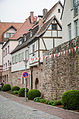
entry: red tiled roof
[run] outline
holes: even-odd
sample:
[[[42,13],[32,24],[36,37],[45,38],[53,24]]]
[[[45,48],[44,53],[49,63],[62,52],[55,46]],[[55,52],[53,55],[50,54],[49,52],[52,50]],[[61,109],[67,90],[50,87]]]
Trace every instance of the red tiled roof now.
[[[17,30],[21,27],[23,23],[19,23],[9,22],[0,22],[0,42],[4,41],[3,40],[3,33],[12,26]]]
[[[15,39],[17,39],[23,36],[23,34],[29,33],[28,32],[28,30],[31,29],[34,24],[32,23],[30,23],[30,17],[28,17],[21,27],[20,26],[20,30],[19,28],[18,30],[10,39],[10,40]]]

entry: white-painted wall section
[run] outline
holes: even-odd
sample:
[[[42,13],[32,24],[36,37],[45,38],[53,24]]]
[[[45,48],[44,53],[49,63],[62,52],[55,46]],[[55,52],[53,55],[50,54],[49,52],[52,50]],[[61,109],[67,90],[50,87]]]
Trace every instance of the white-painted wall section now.
[[[78,15],[76,16],[74,16],[74,11],[73,4],[73,0],[65,0],[65,4],[63,13],[62,18],[62,32],[63,42],[69,41],[69,34],[68,29],[68,25],[71,24],[71,39],[75,38],[75,25],[74,23],[77,19],[78,21],[78,37],[79,35],[79,5],[78,8]]]
[[[4,71],[8,70],[8,69],[10,66],[12,62],[12,58],[10,53],[13,51],[18,44],[18,41],[10,41],[3,47],[2,52],[3,50],[3,57],[2,55],[3,59],[2,58],[3,65],[3,69]],[[9,47],[9,53],[8,50],[8,45]],[[6,50],[7,48],[7,52],[6,54]],[[5,55],[4,53],[5,50]]]

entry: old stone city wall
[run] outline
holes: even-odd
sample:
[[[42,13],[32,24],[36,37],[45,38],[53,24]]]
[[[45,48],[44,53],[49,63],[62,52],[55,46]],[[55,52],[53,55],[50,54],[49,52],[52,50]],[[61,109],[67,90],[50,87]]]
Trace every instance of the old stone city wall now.
[[[76,38],[57,47],[52,50],[51,50],[47,52],[46,52],[44,56],[49,56],[46,58],[45,59],[43,63],[42,80],[41,86],[40,88],[42,93],[44,97],[44,98],[51,99],[60,99],[62,95],[65,91],[73,89],[76,90],[76,89],[79,90],[79,47],[78,49],[79,43],[79,37],[77,38]],[[57,54],[56,55],[54,58],[53,54]],[[52,57],[52,58],[50,57],[51,55]]]

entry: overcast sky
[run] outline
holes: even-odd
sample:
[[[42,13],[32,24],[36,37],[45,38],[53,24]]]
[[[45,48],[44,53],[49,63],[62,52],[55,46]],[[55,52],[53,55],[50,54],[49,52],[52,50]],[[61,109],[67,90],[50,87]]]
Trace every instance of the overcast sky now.
[[[30,15],[30,11],[34,11],[34,14],[35,16],[42,15],[42,9],[47,8],[48,10],[53,7],[53,5],[59,0],[0,0],[0,20],[3,22],[7,22],[5,21],[12,22],[24,22],[26,18]],[[61,0],[62,4],[64,0]]]

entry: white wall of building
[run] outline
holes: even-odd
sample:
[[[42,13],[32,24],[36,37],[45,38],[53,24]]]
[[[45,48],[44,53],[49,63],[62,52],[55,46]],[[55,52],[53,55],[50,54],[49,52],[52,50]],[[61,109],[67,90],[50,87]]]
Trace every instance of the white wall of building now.
[[[65,0],[65,4],[62,18],[62,29],[63,31],[62,32],[63,42],[69,41],[69,34],[68,29],[68,25],[71,24],[71,39],[75,38],[75,28],[74,21],[78,19],[78,30],[79,28],[79,5],[78,8],[78,16],[74,17],[74,13],[73,4],[73,0]],[[78,31],[78,36],[79,34],[79,29]]]
[[[5,51],[7,47],[7,54],[4,55],[4,52],[3,54],[2,58],[3,57],[2,61],[3,63],[3,69],[4,71],[9,70],[7,69],[11,66],[10,65],[9,63],[8,65],[8,60],[10,64],[11,63],[12,63],[12,58],[10,53],[13,51],[18,44],[18,41],[10,41],[3,47],[2,51]],[[9,47],[9,54],[8,51],[8,45]],[[6,68],[6,64],[7,62],[7,66]]]
[[[14,57],[16,61],[16,55],[18,58],[17,63],[15,60],[14,64],[12,60],[11,72],[20,71],[20,70],[29,69],[29,61],[26,60],[25,53],[27,50],[29,52],[27,47],[25,48],[24,48],[12,54],[12,59]],[[19,55],[22,54],[23,52],[23,55],[21,55],[21,60],[19,60]],[[29,58],[29,57],[28,56],[28,58]]]
[[[61,24],[62,24],[62,22],[60,18],[61,18],[62,11],[62,7],[59,3],[56,8],[54,10],[50,15],[46,21],[50,20],[54,15],[55,15],[57,19],[58,19]],[[58,9],[60,9],[60,13],[58,13]]]

